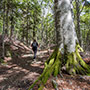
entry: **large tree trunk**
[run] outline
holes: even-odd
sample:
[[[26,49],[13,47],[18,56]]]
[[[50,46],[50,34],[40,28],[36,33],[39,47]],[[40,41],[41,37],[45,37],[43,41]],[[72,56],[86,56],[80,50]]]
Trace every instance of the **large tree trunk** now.
[[[57,76],[60,72],[61,74],[61,70],[64,69],[67,73],[72,74],[84,74],[82,75],[86,74],[90,74],[90,66],[87,65],[82,59],[79,53],[79,51],[83,51],[81,47],[79,46],[76,34],[74,25],[71,13],[71,5],[70,1],[72,0],[55,0],[55,24],[57,35],[57,46],[53,53],[52,54],[49,58],[45,63],[45,67],[43,72],[39,78],[30,86],[29,90],[40,80],[40,86],[38,90],[43,90],[43,88],[44,86],[51,74],[55,76]]]

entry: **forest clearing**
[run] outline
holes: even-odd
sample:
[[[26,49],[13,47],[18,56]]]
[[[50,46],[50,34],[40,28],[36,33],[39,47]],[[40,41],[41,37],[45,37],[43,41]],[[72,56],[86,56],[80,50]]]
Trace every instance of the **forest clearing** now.
[[[0,90],[90,90],[90,0],[0,0]]]

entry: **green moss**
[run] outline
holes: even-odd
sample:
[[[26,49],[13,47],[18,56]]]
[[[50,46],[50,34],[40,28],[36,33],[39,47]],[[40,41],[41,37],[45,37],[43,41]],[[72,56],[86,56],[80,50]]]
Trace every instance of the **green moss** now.
[[[58,85],[56,81],[54,80],[52,80],[52,84],[55,89],[56,90],[58,90]]]
[[[44,86],[43,83],[39,88],[38,90],[43,90]]]
[[[55,59],[53,57],[49,62],[50,67],[52,64],[53,64]]]
[[[90,73],[90,66],[85,63],[82,59],[79,53],[78,49],[82,51],[84,50],[81,48],[80,47],[77,43],[76,47],[76,51],[72,53],[68,53],[67,56],[66,69],[68,73],[69,71],[69,74],[74,74],[75,72],[79,74],[86,75],[89,73]]]
[[[79,53],[79,51],[83,51],[83,50],[79,45],[78,43],[76,46],[76,51],[71,53],[67,52],[67,49],[65,45],[65,49],[66,48],[64,55],[61,54],[59,50],[59,48],[56,48],[52,54],[49,58],[45,63],[45,67],[42,74],[41,75],[30,87],[28,90],[29,90],[34,87],[34,86],[38,81],[42,82],[40,84],[40,86],[38,90],[43,90],[44,86],[51,75],[57,76],[59,73],[62,67],[65,66],[66,67],[66,71],[70,74],[74,74],[75,76],[75,74],[90,75],[90,66],[85,63],[82,59]]]

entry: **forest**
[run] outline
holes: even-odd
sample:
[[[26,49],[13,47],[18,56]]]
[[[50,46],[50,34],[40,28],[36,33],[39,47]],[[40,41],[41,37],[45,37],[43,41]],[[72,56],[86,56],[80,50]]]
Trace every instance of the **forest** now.
[[[0,0],[0,90],[90,90],[90,0]]]

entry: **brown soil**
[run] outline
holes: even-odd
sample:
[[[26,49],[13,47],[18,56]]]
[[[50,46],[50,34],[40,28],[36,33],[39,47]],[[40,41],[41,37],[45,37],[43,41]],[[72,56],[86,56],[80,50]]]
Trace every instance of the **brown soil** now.
[[[1,64],[0,65],[0,90],[28,90],[29,86],[38,78],[43,71],[44,67],[44,63],[47,59],[49,56],[49,54],[47,50],[42,51],[38,51],[37,56],[37,58],[35,62],[33,59],[33,54],[31,50],[30,51],[28,50],[23,52],[23,54],[19,54],[21,53],[18,49],[18,52],[17,50],[15,54],[15,50],[11,57],[5,58],[5,63]],[[62,73],[63,77],[60,77],[60,75],[57,76],[57,79],[51,76],[49,80],[47,82],[44,89],[42,90],[55,90],[52,85],[52,78],[55,79],[58,84],[58,89],[61,90],[90,90],[90,76],[78,76],[80,75],[74,76],[68,75],[64,73]],[[84,58],[85,61],[89,63],[90,63],[90,59],[89,56],[87,61],[87,58]],[[37,90],[38,84],[34,86],[33,90]]]

